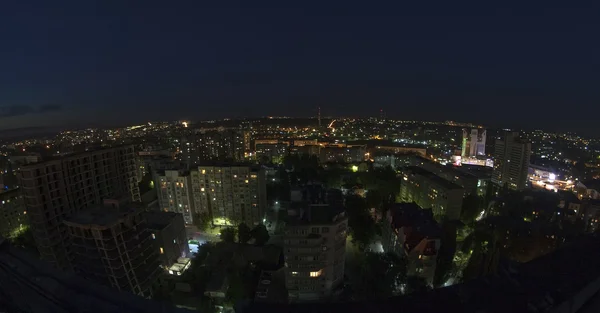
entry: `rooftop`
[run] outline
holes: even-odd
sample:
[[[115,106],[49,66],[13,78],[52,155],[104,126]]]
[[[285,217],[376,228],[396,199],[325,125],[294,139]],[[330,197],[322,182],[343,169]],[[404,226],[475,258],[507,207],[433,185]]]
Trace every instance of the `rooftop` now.
[[[181,214],[173,212],[153,211],[144,212],[144,216],[148,224],[148,228],[153,229],[159,230],[164,228],[171,224],[173,220],[176,216]]]
[[[123,221],[125,217],[133,213],[143,210],[143,206],[138,203],[132,203],[128,204],[116,206],[102,205],[85,209],[81,211],[69,218],[65,219],[65,223],[72,226],[96,228],[100,228],[102,229],[109,228]]]
[[[526,312],[596,312],[598,307],[598,293],[600,286],[596,283],[600,276],[600,269],[597,265],[600,261],[600,235],[591,235],[582,238],[555,251],[527,263],[500,268],[497,274],[484,277],[448,287],[435,289],[427,292],[370,301],[326,303],[288,304],[254,303],[244,312],[249,313],[258,312],[262,313],[275,312],[309,312],[313,313],[326,312],[342,312],[346,313],[359,312],[463,312],[475,313]]]
[[[479,179],[491,179],[491,178],[493,171],[493,167],[473,165],[463,164],[461,166],[457,167],[454,168],[457,170],[463,172],[465,172],[471,175],[475,176]]]
[[[332,206],[328,204],[312,204],[305,202],[291,204],[292,208],[288,211],[288,215],[286,219],[286,224],[290,226],[294,226],[312,224],[324,225],[336,223],[340,220],[345,219],[346,217],[344,208],[339,206]]]
[[[130,145],[119,145],[121,146],[107,147],[101,147],[99,146],[95,149],[79,152],[74,152],[57,156],[44,157],[44,158],[37,162],[29,163],[23,166],[23,168],[28,168],[26,167],[38,165],[48,162],[55,161],[66,160],[70,158],[81,157],[88,155],[92,155],[99,152],[115,150],[123,148],[134,148]]]
[[[462,187],[454,183],[444,179],[438,176],[437,175],[417,166],[410,166],[403,169],[402,171],[425,177],[434,183],[441,186],[446,189],[451,190],[459,189],[463,189]]]
[[[417,162],[426,163],[430,165],[435,167],[441,171],[447,172],[451,172],[455,176],[459,176],[467,179],[474,176],[476,176],[467,171],[463,171],[459,169],[459,168],[452,165],[443,165],[439,163],[430,160],[419,155],[415,156]],[[491,172],[490,175],[491,177]]]
[[[417,148],[426,149],[426,146],[422,145],[409,144],[399,143],[388,140],[378,140],[372,139],[374,140],[364,140],[348,141],[347,144],[350,145],[367,145],[367,147],[372,147],[381,146],[388,147],[409,148]]]
[[[434,219],[432,211],[428,209],[423,209],[415,203],[397,203],[390,206],[390,211],[392,218],[392,227],[397,229],[398,228],[406,227],[411,229],[410,233],[413,233],[413,237],[417,237],[421,238],[425,237],[430,238],[437,238],[441,237],[442,233],[440,226]]]
[[[166,176],[166,172],[177,172],[178,176],[182,177],[183,176],[187,176],[191,173],[190,172],[189,170],[177,169],[158,169],[160,170],[156,170],[156,175],[161,176]]]
[[[74,274],[56,270],[49,265],[28,254],[23,250],[11,246],[0,236],[0,278],[3,282],[0,286],[0,311],[13,312],[34,312],[38,313],[79,312],[154,312],[158,313],[177,312],[193,312],[183,309],[179,309],[169,303],[145,299],[128,292],[122,292],[113,288],[102,286]]]
[[[243,167],[248,167],[254,170],[256,170],[260,169],[260,167],[250,163],[235,162],[219,161],[215,161],[202,161],[195,166],[196,167],[218,167],[222,168]]]

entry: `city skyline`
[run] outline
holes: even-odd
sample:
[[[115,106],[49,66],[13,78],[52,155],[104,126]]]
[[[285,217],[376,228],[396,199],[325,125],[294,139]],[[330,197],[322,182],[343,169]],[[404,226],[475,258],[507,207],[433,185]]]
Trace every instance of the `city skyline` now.
[[[474,120],[495,127],[524,127],[539,128],[559,122],[557,111],[586,112],[560,121],[561,130],[595,132],[593,118],[598,112],[593,65],[598,44],[591,39],[598,28],[596,4],[547,4],[542,8],[533,3],[504,3],[499,7],[484,3],[451,4],[444,2],[421,4],[390,3],[378,6],[365,6],[363,2],[288,4],[270,1],[261,6],[235,3],[221,3],[208,6],[190,2],[167,8],[159,1],[146,1],[143,8],[131,5],[85,2],[58,9],[40,1],[36,6],[22,3],[7,4],[1,16],[7,31],[2,38],[10,48],[1,52],[0,122],[2,129],[42,126],[103,126],[161,119],[196,119],[233,118],[270,115],[315,116],[317,106],[321,106],[323,115],[376,116],[382,108],[388,117],[425,120]]]
[[[600,145],[598,67],[600,3],[400,1],[196,1],[29,1],[0,3],[0,225],[0,312],[188,312],[221,313],[410,311],[415,312],[596,312],[600,292],[600,229]]]

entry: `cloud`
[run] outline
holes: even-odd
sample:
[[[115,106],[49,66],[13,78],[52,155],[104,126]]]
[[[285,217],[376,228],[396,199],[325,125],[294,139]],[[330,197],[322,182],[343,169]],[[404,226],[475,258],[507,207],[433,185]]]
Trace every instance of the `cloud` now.
[[[14,105],[10,106],[0,107],[0,117],[10,117],[24,115],[29,114],[34,112],[33,108],[29,106],[17,105]]]
[[[54,112],[62,110],[62,106],[57,104],[45,104],[47,105],[42,105],[36,108],[28,105],[16,105],[6,106],[0,107],[0,118],[5,118],[19,116],[27,115],[37,113],[41,113]]]
[[[51,112],[60,111],[62,108],[62,106],[58,104],[47,104],[39,107],[38,111],[41,113],[47,112]]]

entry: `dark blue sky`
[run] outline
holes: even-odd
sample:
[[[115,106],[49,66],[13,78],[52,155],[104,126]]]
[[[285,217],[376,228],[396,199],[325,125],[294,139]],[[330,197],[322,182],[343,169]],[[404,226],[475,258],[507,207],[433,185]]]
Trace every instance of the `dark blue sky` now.
[[[52,125],[82,126],[183,118],[197,119],[273,115],[313,116],[319,104],[326,115],[369,116],[383,108],[391,118],[474,121],[496,126],[525,126],[595,131],[600,129],[596,121],[600,113],[600,4],[596,1],[384,1],[154,1],[81,1],[7,1],[0,2],[0,129]]]

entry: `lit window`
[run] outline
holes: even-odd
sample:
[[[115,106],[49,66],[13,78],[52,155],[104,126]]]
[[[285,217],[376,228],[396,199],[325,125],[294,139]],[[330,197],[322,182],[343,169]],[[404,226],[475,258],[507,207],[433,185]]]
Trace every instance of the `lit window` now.
[[[299,273],[297,272],[292,272],[292,275],[295,276]]]
[[[173,243],[176,244],[176,239],[175,240],[174,238]]]
[[[152,239],[155,239],[156,238],[154,233],[152,233],[151,237],[152,235]]]
[[[164,254],[164,250],[163,247],[160,247],[160,254]]]
[[[205,190],[206,189],[202,187],[200,190],[202,191],[200,192],[204,192]]]
[[[203,174],[207,173],[206,172],[206,170],[202,169],[201,172]]]
[[[248,183],[250,181],[246,180],[245,179],[245,183]]]
[[[310,272],[310,277],[319,277],[321,275],[322,271],[323,270],[320,270],[316,272]]]

